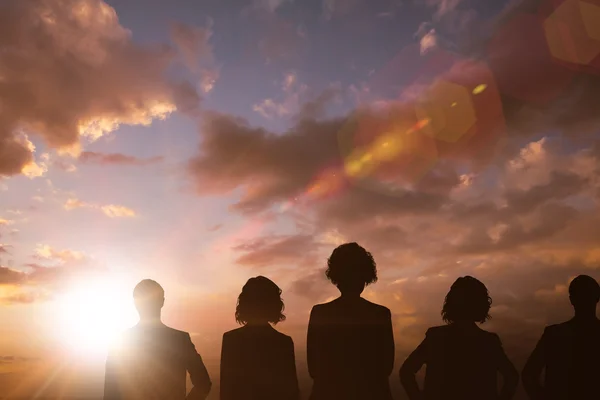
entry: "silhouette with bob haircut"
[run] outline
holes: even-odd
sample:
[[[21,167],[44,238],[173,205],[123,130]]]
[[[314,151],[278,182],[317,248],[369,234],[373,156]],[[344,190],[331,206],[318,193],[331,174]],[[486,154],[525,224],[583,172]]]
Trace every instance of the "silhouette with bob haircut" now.
[[[248,280],[239,296],[234,319],[243,327],[224,333],[223,338],[221,360],[220,387],[220,400],[298,400],[299,392],[295,361],[294,343],[290,337],[280,333],[271,326],[285,320],[284,304],[281,298],[282,290],[273,282],[264,276],[258,276]]]
[[[146,279],[138,283],[133,292],[133,297],[140,319],[138,324],[124,332],[118,343],[110,351],[106,364],[104,400],[171,400],[176,399],[205,400],[211,388],[211,381],[202,359],[191,340],[189,333],[176,330],[166,326],[161,321],[161,311],[165,301],[163,288],[154,280]],[[186,395],[186,380],[188,372],[194,388]]]
[[[514,396],[518,383],[518,372],[506,355],[497,334],[480,329],[475,323],[483,323],[490,318],[489,312],[492,301],[484,284],[470,275],[456,279],[445,299],[441,314],[447,325],[429,328],[423,341],[406,360],[400,370],[400,379],[409,399],[440,400],[444,399],[451,400],[457,399],[466,400],[508,400]],[[427,367],[423,392],[418,386],[415,375],[425,363]],[[497,386],[498,371],[503,377],[503,385],[499,394]]]
[[[327,278],[341,291],[341,296],[331,302],[314,306],[311,312],[307,340],[307,359],[310,376],[313,380],[313,388],[310,396],[310,400],[329,400],[333,399],[356,400],[392,400],[388,377],[392,372],[395,352],[390,310],[385,307],[370,302],[362,298],[361,294],[367,285],[376,282],[377,278],[376,264],[371,254],[356,243],[347,243],[336,248],[328,259]]]
[[[600,298],[600,286],[594,278],[586,275],[580,275],[571,282],[569,288],[569,297],[575,313],[572,319],[563,323],[546,327],[538,343],[528,360],[522,372],[523,385],[529,397],[535,400],[600,399],[600,385],[598,381],[600,377],[600,322],[596,315],[596,308]],[[539,380],[545,367],[545,382],[543,386]]]

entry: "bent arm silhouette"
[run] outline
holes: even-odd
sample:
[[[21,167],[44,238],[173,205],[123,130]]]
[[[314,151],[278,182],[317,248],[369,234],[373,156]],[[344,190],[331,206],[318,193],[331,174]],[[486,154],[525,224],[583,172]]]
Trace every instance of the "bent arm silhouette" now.
[[[542,372],[545,366],[545,345],[547,334],[547,329],[546,329],[526,363],[522,372],[522,380],[524,388],[529,398],[533,400],[539,400],[543,399],[544,388],[541,384],[540,380]]]
[[[422,342],[409,356],[402,365],[399,373],[401,382],[410,400],[421,400],[423,396],[422,392],[418,385],[415,375],[426,362],[428,341],[428,331],[425,338]]]
[[[186,347],[188,348],[186,356],[186,370],[188,371],[193,387],[187,397],[188,400],[203,400],[207,398],[212,386],[212,384],[207,370],[200,355],[198,353],[188,333],[186,336]]]
[[[498,349],[497,360],[497,364],[498,372],[503,376],[503,383],[498,400],[509,400],[514,397],[518,384],[519,377],[518,372],[511,361],[508,358],[503,349],[501,341],[497,334],[495,335],[496,345]]]

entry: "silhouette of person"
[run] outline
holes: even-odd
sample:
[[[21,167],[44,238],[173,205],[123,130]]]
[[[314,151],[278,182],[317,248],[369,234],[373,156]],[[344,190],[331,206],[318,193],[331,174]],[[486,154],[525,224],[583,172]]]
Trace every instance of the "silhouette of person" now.
[[[220,400],[298,400],[299,392],[295,361],[294,343],[291,338],[275,330],[271,325],[285,320],[284,304],[281,298],[282,290],[273,282],[262,275],[248,280],[239,296],[235,314],[236,321],[243,326],[223,334],[220,381]]]
[[[522,378],[525,390],[531,399],[558,400],[575,399],[579,400],[594,399],[600,399],[600,322],[596,315],[596,308],[600,298],[600,287],[595,279],[586,275],[580,275],[573,280],[569,287],[569,297],[575,312],[574,318],[566,322],[546,327],[542,336],[523,369]],[[543,386],[539,380],[545,367],[545,382]]]
[[[361,297],[364,288],[377,280],[376,264],[371,254],[356,243],[348,243],[335,248],[328,260],[327,278],[341,291],[341,296],[331,302],[314,306],[311,312],[307,340],[307,359],[309,372],[313,382],[310,400],[329,400],[333,399],[356,400],[392,400],[388,377],[392,372],[395,352],[390,310],[385,307],[370,302]]]
[[[505,354],[498,335],[479,328],[476,323],[483,323],[490,318],[489,311],[492,301],[484,284],[471,276],[457,278],[446,297],[441,314],[447,325],[428,329],[424,340],[405,361],[400,370],[400,379],[409,399],[442,400],[440,399],[483,400],[510,399],[514,396],[518,383],[518,372]],[[422,392],[418,386],[415,375],[425,363],[426,369],[424,388]],[[497,386],[498,371],[503,377],[503,385],[499,394]]]
[[[157,282],[147,279],[138,283],[133,292],[134,302],[139,314],[140,320],[137,325],[124,332],[118,343],[109,354],[106,364],[104,400],[178,400],[186,398],[186,372],[189,373],[193,387],[187,396],[187,400],[205,400],[211,388],[211,381],[201,357],[197,352],[189,334],[166,326],[161,321],[161,312],[164,302],[164,290]]]

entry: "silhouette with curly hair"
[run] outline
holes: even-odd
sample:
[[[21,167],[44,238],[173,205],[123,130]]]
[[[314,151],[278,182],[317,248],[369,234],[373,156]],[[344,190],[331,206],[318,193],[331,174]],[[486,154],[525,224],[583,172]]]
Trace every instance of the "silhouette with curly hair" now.
[[[343,399],[348,400],[392,400],[389,384],[389,376],[392,372],[394,360],[394,342],[390,311],[386,308],[363,299],[361,295],[365,287],[377,280],[376,264],[371,254],[356,243],[348,243],[340,246],[335,249],[328,260],[327,278],[340,290],[342,296],[328,303],[315,305],[312,310],[308,329],[307,346],[307,360],[310,375],[314,381],[310,399],[315,400]]]
[[[239,296],[235,314],[236,321],[244,327],[227,332],[223,336],[221,359],[220,388],[220,400],[298,400],[299,392],[295,362],[294,344],[290,337],[280,333],[271,326],[285,320],[284,304],[281,298],[282,290],[273,282],[262,275],[248,280]]]
[[[209,394],[212,384],[202,359],[191,340],[189,333],[176,330],[166,326],[161,321],[161,311],[165,300],[163,287],[154,280],[146,279],[138,283],[133,292],[134,302],[140,317],[139,323],[125,332],[118,344],[109,354],[106,364],[104,400],[168,400],[173,399],[204,400]],[[186,374],[189,373],[193,387],[186,398]]]
[[[507,400],[514,396],[518,383],[518,372],[505,354],[497,334],[488,332],[479,328],[476,323],[483,323],[490,318],[489,312],[492,301],[484,284],[471,276],[457,278],[445,299],[441,314],[447,325],[428,329],[424,340],[405,361],[400,370],[400,379],[410,400],[443,400],[494,400],[498,399]],[[418,386],[415,375],[423,365],[427,366],[423,391]],[[497,377],[498,371],[504,379],[502,388],[498,394]]]
[[[600,297],[600,286],[594,278],[586,275],[580,275],[571,282],[569,288],[569,297],[575,313],[572,319],[563,323],[546,327],[541,338],[523,369],[522,376],[524,387],[529,397],[534,400],[542,399],[547,400],[574,400],[600,399],[600,385],[598,381],[600,377],[600,321],[596,315],[596,310]],[[545,373],[544,385],[539,381],[544,369]]]

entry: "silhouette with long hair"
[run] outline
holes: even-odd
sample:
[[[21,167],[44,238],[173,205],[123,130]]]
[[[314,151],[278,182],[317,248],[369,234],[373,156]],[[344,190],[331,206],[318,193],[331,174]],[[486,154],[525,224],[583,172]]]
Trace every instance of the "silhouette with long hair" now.
[[[243,327],[224,333],[221,357],[220,400],[298,400],[299,392],[295,361],[294,343],[291,338],[275,330],[271,325],[285,320],[284,304],[281,298],[282,290],[273,282],[262,275],[248,280],[239,296],[235,316],[236,320]]]
[[[189,334],[166,326],[161,321],[161,310],[164,304],[164,290],[157,282],[147,279],[138,283],[133,292],[134,302],[140,317],[139,323],[124,333],[119,341],[109,354],[106,364],[104,400],[172,400],[176,399],[205,400],[211,388],[211,381],[201,357],[197,352]],[[186,372],[189,373],[193,387],[186,398]]]
[[[428,329],[424,340],[405,361],[400,370],[400,379],[409,399],[446,400],[508,400],[514,396],[518,383],[518,372],[505,354],[497,334],[480,329],[476,323],[483,323],[490,318],[489,311],[492,301],[484,284],[471,276],[464,276],[455,281],[446,297],[441,314],[447,325]],[[419,388],[415,375],[425,363],[426,373],[423,391]],[[498,371],[503,377],[503,385],[499,394],[497,386]]]
[[[573,280],[569,287],[569,298],[575,312],[573,319],[563,323],[546,327],[542,336],[523,369],[522,378],[525,390],[531,399],[557,400],[578,399],[576,400],[600,399],[600,322],[596,315],[596,308],[600,298],[600,286],[594,278],[586,275],[580,275]],[[544,385],[539,381],[545,367],[545,374]]]
[[[356,243],[348,243],[337,247],[328,259],[327,277],[341,291],[341,296],[331,302],[314,306],[311,312],[307,340],[307,357],[309,372],[314,382],[310,400],[329,400],[333,399],[356,400],[392,400],[388,377],[392,372],[394,360],[394,342],[390,311],[386,308],[363,299],[361,294],[366,286],[377,280],[376,264],[371,254]]]

